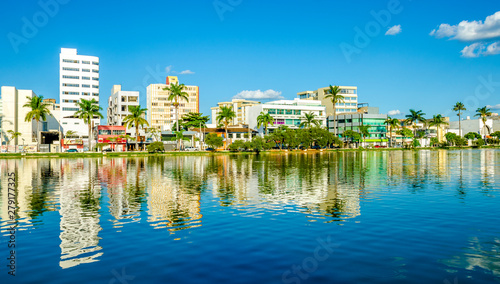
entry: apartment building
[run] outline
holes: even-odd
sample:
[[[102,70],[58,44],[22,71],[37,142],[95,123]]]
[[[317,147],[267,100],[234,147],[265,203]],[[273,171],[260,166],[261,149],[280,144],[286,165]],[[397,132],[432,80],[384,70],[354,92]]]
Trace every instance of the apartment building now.
[[[211,107],[212,120],[212,124],[217,124],[216,118],[220,111],[221,107],[225,106],[226,107],[231,107],[234,112],[235,112],[236,116],[233,120],[231,124],[232,125],[248,124],[248,115],[249,107],[261,104],[260,102],[243,99],[234,99],[229,102],[219,102],[217,107]]]
[[[268,113],[274,118],[274,125],[268,125],[269,134],[275,129],[283,125],[287,126],[290,128],[296,129],[300,127],[299,125],[305,120],[305,113],[311,113],[315,115],[316,121],[317,119],[322,127],[326,126],[326,114],[325,107],[320,101],[314,100],[303,100],[296,98],[293,100],[278,100],[252,106],[248,108],[248,125],[251,129],[255,129],[259,131],[259,133],[264,134],[264,126],[257,127],[257,118],[261,112]]]
[[[344,98],[344,103],[336,103],[336,114],[347,113],[353,113],[357,112],[358,102],[357,86],[338,86],[341,90],[340,93]],[[330,98],[324,98],[329,92],[329,87],[326,87],[315,90],[317,91],[306,91],[297,93],[298,98],[302,100],[319,100],[326,108],[326,113],[328,116],[333,115],[333,106]]]
[[[152,84],[147,87],[147,120],[150,126],[158,129],[162,131],[168,131],[173,129],[173,126],[176,121],[176,116],[178,115],[179,119],[184,115],[190,112],[199,112],[199,86],[186,85],[184,90],[188,95],[188,101],[183,100],[179,101],[179,113],[176,115],[176,109],[174,106],[174,101],[170,101],[168,98],[171,93],[167,90],[163,90],[173,84],[179,84],[178,78],[175,76],[168,76],[166,79],[166,84]]]
[[[364,125],[370,126],[368,130],[369,134],[370,135],[363,140],[368,143],[379,145],[387,145],[387,130],[385,122],[387,118],[387,114],[380,114],[378,107],[366,107],[363,109],[356,113],[345,113],[336,116],[336,121],[334,120],[334,116],[328,116],[328,127],[330,132],[337,133],[340,137],[346,130],[350,130],[360,133],[359,126]]]
[[[135,106],[139,106],[139,92],[135,91],[121,91],[121,85],[114,85],[111,91],[111,95],[108,100],[107,117],[107,124],[110,126],[123,126],[125,117],[131,114],[128,107]],[[132,128],[127,128],[127,134],[135,137],[136,134],[135,127],[130,127]]]
[[[73,114],[80,109],[75,105],[82,99],[91,100],[92,98],[99,102],[99,58],[94,56],[78,55],[76,49],[62,48],[60,55],[60,98],[61,114],[62,118],[61,122],[65,132],[70,130],[75,132],[84,138],[88,138],[88,126],[80,119]],[[100,119],[96,117],[92,121],[95,127],[100,124]]]

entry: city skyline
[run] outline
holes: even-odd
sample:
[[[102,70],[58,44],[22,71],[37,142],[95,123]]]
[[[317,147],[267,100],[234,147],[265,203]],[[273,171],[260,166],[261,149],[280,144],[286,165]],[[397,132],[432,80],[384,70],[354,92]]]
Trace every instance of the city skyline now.
[[[469,9],[472,2],[442,2],[429,9],[426,2],[402,1],[365,2],[361,5],[350,3],[330,3],[316,2],[307,6],[293,0],[285,7],[275,3],[235,1],[200,2],[198,6],[186,3],[160,3],[153,9],[146,5],[118,6],[108,3],[96,5],[53,0],[23,6],[13,3],[4,3],[4,24],[0,29],[4,36],[1,46],[0,85],[32,90],[37,94],[49,98],[59,99],[58,58],[60,48],[77,48],[79,54],[89,54],[100,58],[100,104],[105,110],[111,86],[121,84],[125,90],[140,91],[140,104],[146,107],[146,87],[151,84],[163,83],[166,76],[178,76],[181,83],[200,86],[200,112],[209,115],[218,102],[239,98],[254,100],[273,99],[294,99],[298,92],[325,87],[330,84],[358,86],[359,100],[380,108],[381,112],[401,118],[410,108],[421,109],[430,117],[438,112],[457,121],[451,108],[458,101],[464,101],[468,110],[462,117],[473,116],[476,108],[489,105],[495,113],[499,107],[500,83],[498,39],[500,35],[500,13],[493,2],[483,1],[474,9]],[[168,21],[162,13],[167,9],[185,12],[169,14]],[[136,17],[129,21],[121,21],[123,15],[130,15],[132,10]],[[172,33],[163,32],[173,23]],[[86,17],[91,11],[94,16],[91,22]]]

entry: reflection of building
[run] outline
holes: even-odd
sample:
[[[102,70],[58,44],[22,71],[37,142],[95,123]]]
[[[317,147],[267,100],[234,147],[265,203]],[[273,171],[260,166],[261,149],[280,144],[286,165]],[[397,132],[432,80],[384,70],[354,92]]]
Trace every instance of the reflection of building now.
[[[63,269],[73,267],[80,264],[87,263],[96,262],[103,253],[99,251],[103,248],[98,245],[100,239],[98,235],[102,228],[99,223],[100,216],[98,212],[100,207],[99,201],[101,188],[95,177],[95,171],[92,167],[93,160],[87,159],[82,163],[72,161],[62,166],[66,168],[65,175],[61,178],[60,207],[59,212],[61,216],[60,222],[61,256],[60,265]]]
[[[249,107],[260,104],[260,102],[256,101],[252,101],[244,99],[234,99],[230,102],[219,102],[217,107],[211,107],[212,115],[212,124],[217,124],[217,116],[220,111],[221,107],[231,107],[233,111],[234,111],[236,115],[233,120],[230,124],[234,125],[243,124],[248,124],[248,111]]]
[[[325,106],[320,101],[314,100],[301,100],[297,98],[293,100],[280,100],[252,106],[248,108],[248,123],[250,128],[257,129],[260,133],[264,133],[264,126],[257,128],[257,118],[260,114],[262,112],[270,114],[274,120],[274,125],[269,125],[267,129],[271,132],[274,129],[284,125],[290,128],[297,129],[301,123],[305,120],[305,114],[314,114],[316,119],[322,127],[326,125],[325,121],[326,117],[325,112]]]
[[[147,87],[147,120],[150,126],[162,130],[172,130],[176,119],[176,110],[174,106],[175,102],[168,99],[170,92],[162,89],[170,86],[172,84],[179,84],[178,78],[175,76],[168,76],[166,80],[166,84],[152,84]],[[179,120],[184,114],[191,112],[199,113],[199,86],[190,86],[186,85],[184,90],[188,95],[188,101],[182,100],[178,101],[179,104],[178,113]]]
[[[94,56],[77,55],[77,49],[62,48],[60,55],[60,100],[62,123],[65,133],[70,130],[76,132],[76,134],[88,139],[88,129],[86,124],[80,119],[73,115],[80,108],[75,104],[82,99],[99,101],[99,58]],[[97,117],[92,120],[94,126],[100,125],[100,121]]]
[[[357,87],[353,86],[338,86],[341,90],[339,94],[344,97],[344,103],[336,103],[336,113],[348,113],[357,112],[358,99],[357,92]],[[326,112],[327,116],[333,115],[333,106],[330,98],[325,98],[329,91],[329,87],[325,87],[319,89],[315,91],[308,91],[297,93],[298,97],[305,100],[317,100],[321,101],[322,105],[326,106]]]

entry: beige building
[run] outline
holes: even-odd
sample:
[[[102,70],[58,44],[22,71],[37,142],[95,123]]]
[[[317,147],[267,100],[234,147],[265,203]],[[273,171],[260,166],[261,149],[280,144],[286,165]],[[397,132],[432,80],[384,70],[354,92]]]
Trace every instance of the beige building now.
[[[244,124],[248,124],[248,113],[249,107],[260,104],[260,102],[256,101],[252,101],[244,99],[234,99],[230,102],[220,102],[217,107],[211,107],[212,117],[212,124],[217,124],[217,116],[220,111],[221,107],[225,106],[226,107],[232,107],[232,110],[235,112],[236,116],[233,120],[231,124],[234,125]]]
[[[176,110],[174,106],[174,102],[168,100],[170,92],[163,89],[173,84],[179,84],[178,78],[175,76],[168,76],[166,80],[166,84],[152,84],[147,87],[147,120],[151,127],[154,127],[160,130],[165,131],[172,130],[174,124],[176,120]],[[179,118],[190,112],[199,112],[199,86],[194,86],[186,85],[184,90],[188,95],[188,101],[183,100],[179,102]]]
[[[357,87],[353,86],[338,86],[341,90],[340,94],[344,97],[344,103],[340,103],[336,104],[336,114],[345,113],[353,113],[357,112],[358,97],[357,92]],[[333,115],[333,106],[330,99],[325,97],[328,93],[329,87],[325,87],[319,89],[315,91],[306,91],[297,93],[297,95],[300,99],[309,100],[318,100],[322,102],[322,105],[326,106],[326,112],[327,116]]]

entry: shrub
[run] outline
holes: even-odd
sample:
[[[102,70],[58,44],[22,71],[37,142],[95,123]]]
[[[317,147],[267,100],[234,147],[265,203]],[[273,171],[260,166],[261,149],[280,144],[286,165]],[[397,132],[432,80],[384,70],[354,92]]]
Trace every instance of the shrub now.
[[[147,149],[148,153],[153,153],[164,152],[164,147],[163,142],[153,142],[147,146]]]
[[[472,139],[470,140],[477,139],[482,138],[480,137],[482,136],[477,133],[473,132],[470,132],[468,133],[464,136],[467,139]]]
[[[481,147],[481,146],[485,145],[485,141],[481,138],[480,138],[476,140],[474,144],[477,146]]]
[[[213,134],[208,134],[205,139],[205,143],[210,147],[214,149],[216,149],[223,146],[223,138],[218,136],[217,135],[212,133]]]
[[[235,141],[231,144],[230,144],[228,148],[229,150],[234,152],[238,151],[243,148],[244,148],[244,142],[241,140],[237,140]]]

